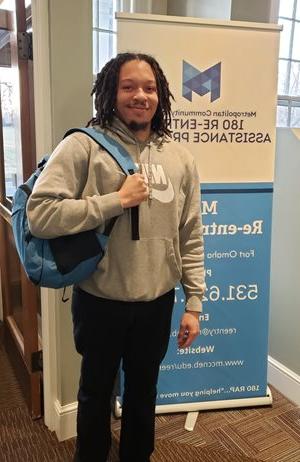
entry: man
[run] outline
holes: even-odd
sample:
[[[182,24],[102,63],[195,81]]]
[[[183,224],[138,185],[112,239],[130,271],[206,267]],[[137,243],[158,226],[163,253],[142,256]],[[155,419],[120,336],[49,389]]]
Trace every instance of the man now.
[[[121,360],[125,376],[120,443],[120,462],[149,462],[154,448],[154,433],[156,390],[159,368],[168,346],[175,285],[181,280],[186,296],[186,309],[182,317],[178,337],[178,345],[182,348],[188,347],[199,333],[199,316],[204,289],[204,260],[200,204],[199,181],[193,157],[181,146],[171,140],[168,127],[171,115],[171,93],[166,79],[158,63],[149,55],[124,53],[109,61],[98,75],[94,87],[96,115],[89,123],[99,130],[103,130],[124,146],[139,167],[139,173],[126,177],[110,156],[84,133],[73,133],[59,144],[38,181],[28,204],[28,214],[32,234],[49,238],[104,226],[112,218],[118,216],[109,239],[107,251],[94,274],[74,288],[72,308],[76,349],[83,356],[78,398],[77,443],[75,460],[82,462],[106,462],[111,444],[110,421],[110,403],[114,382]],[[132,240],[130,226],[130,208],[139,206],[139,238]]]

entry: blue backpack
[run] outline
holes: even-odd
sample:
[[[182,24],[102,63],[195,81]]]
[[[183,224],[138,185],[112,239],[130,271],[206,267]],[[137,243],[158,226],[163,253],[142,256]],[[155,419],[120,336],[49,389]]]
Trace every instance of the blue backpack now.
[[[117,217],[111,220],[109,224],[102,234],[98,233],[94,230],[87,231],[72,235],[68,235],[51,239],[43,239],[32,236],[29,229],[26,213],[26,205],[35,183],[45,166],[50,156],[45,156],[38,165],[36,170],[25,183],[19,186],[14,194],[12,212],[12,228],[18,254],[27,275],[32,282],[38,286],[52,288],[61,288],[78,283],[89,277],[96,269],[99,262],[103,257],[108,238]],[[123,147],[113,139],[107,135],[97,131],[93,128],[75,128],[68,131],[65,136],[78,131],[85,133],[105,149],[115,160],[126,175],[132,174],[136,171],[136,167],[129,155]],[[132,208],[132,239],[138,239],[137,208]]]

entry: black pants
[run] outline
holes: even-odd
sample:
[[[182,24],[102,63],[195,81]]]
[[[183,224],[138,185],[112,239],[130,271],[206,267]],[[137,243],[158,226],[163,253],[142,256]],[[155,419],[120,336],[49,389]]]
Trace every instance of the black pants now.
[[[111,412],[111,397],[116,376],[122,359],[124,374],[124,393],[122,407],[122,421],[119,453],[121,462],[149,462],[154,448],[154,438],[156,387],[160,364],[166,353],[169,341],[172,311],[174,302],[174,289],[151,302],[123,302],[104,299],[89,294],[78,288],[74,288],[72,308],[75,341],[76,349],[82,356],[81,374],[78,396],[77,437],[76,460],[83,462],[106,462],[111,444],[110,416]]]

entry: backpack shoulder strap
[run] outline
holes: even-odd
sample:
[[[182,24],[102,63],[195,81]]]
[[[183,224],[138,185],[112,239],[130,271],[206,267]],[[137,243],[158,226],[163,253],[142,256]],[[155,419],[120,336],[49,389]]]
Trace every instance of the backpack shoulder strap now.
[[[137,171],[137,168],[129,154],[121,144],[108,135],[96,130],[92,126],[87,128],[73,128],[67,131],[63,138],[69,135],[76,132],[81,132],[86,134],[105,149],[115,160],[126,175],[131,174]]]
[[[69,135],[76,132],[81,132],[86,134],[92,138],[96,142],[104,148],[115,160],[126,175],[130,175],[134,173],[138,170],[132,159],[129,154],[122,145],[121,146],[118,142],[108,135],[103,133],[96,130],[92,127],[85,128],[75,128],[68,130],[64,136],[64,138]],[[138,206],[131,208],[131,228],[132,240],[139,240],[139,210]],[[110,227],[105,232],[105,234],[110,234],[112,228],[116,220],[116,218],[112,220]]]

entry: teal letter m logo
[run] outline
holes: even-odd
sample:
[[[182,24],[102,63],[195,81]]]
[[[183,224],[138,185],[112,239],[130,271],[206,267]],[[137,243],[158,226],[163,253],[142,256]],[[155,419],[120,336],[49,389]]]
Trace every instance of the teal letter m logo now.
[[[182,96],[192,102],[192,93],[194,92],[199,95],[202,96],[210,92],[211,94],[211,103],[220,97],[221,68],[221,62],[220,62],[209,68],[203,71],[200,71],[188,63],[183,60],[182,87]]]

